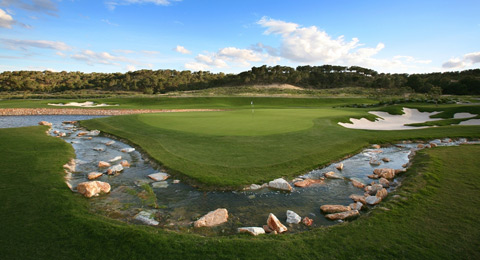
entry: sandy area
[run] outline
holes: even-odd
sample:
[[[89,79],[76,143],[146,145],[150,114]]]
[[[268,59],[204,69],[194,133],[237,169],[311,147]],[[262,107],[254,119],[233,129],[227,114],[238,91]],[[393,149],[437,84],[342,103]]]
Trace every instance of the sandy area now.
[[[426,127],[418,127],[406,126],[406,124],[421,123],[429,121],[443,120],[440,118],[430,118],[430,116],[440,113],[441,112],[421,112],[416,109],[403,108],[404,114],[400,115],[392,115],[386,112],[374,111],[368,112],[379,117],[376,121],[370,121],[365,118],[359,119],[350,118],[351,123],[338,123],[343,127],[355,129],[376,130],[403,130],[424,128]]]
[[[472,119],[464,121],[463,121],[458,124],[460,125],[480,125],[480,119]]]
[[[289,89],[300,90],[304,90],[301,88],[293,85],[287,84],[271,84],[267,85],[255,85],[252,87],[257,88],[268,88],[285,89]]]
[[[53,106],[65,106],[82,107],[89,107],[87,108],[96,107],[101,107],[114,106],[118,106],[118,104],[116,105],[110,105],[102,103],[103,104],[94,104],[96,103],[89,101],[87,101],[82,103],[74,102],[70,102],[65,104],[61,103],[56,104],[52,103],[48,103],[48,105]]]
[[[462,119],[475,117],[477,116],[476,114],[466,113],[455,113],[454,115],[454,119]]]

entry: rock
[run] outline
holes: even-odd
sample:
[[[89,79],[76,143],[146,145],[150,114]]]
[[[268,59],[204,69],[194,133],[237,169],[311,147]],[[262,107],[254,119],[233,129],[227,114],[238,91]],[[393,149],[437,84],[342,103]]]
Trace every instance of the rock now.
[[[288,230],[287,227],[282,224],[274,214],[270,213],[268,218],[267,220],[267,224],[269,228],[273,231],[280,233],[286,232]]]
[[[349,210],[351,211],[346,211],[344,212],[331,214],[325,215],[326,218],[330,220],[342,220],[354,217],[359,216],[359,211],[357,210]]]
[[[417,148],[421,149],[425,147],[424,144],[419,144],[418,143]]]
[[[99,130],[94,130],[87,132],[86,135],[91,136],[97,136],[101,133],[100,132]]]
[[[371,158],[369,162],[370,165],[374,165],[377,166],[381,164],[381,162],[380,161],[373,158]]]
[[[361,202],[363,204],[367,204],[364,196],[360,195],[353,194],[348,197],[350,198],[356,202]]]
[[[140,211],[134,218],[134,219],[139,221],[147,225],[151,225],[154,226],[159,225],[159,222],[154,219],[152,215],[152,213],[145,211]]]
[[[180,183],[180,180],[173,180],[172,182],[173,184],[177,184]]]
[[[388,195],[388,193],[386,189],[384,188],[380,189],[382,190],[377,191],[375,196],[381,198],[382,200],[386,198]]]
[[[77,123],[77,121],[64,121],[61,123],[66,124],[71,124],[72,125]]]
[[[156,173],[148,175],[148,177],[154,180],[155,181],[163,181],[167,179],[170,175],[166,174],[168,173],[159,172],[157,173]]]
[[[296,213],[290,210],[287,210],[286,214],[287,218],[286,222],[289,224],[296,224],[300,223],[301,219],[301,217]]]
[[[131,166],[129,162],[125,160],[124,160],[120,162],[120,165],[126,168],[129,168]]]
[[[107,174],[109,175],[113,175],[122,171],[123,171],[124,168],[123,167],[121,164],[117,164],[112,166],[108,169],[107,170]]]
[[[219,225],[224,223],[227,222],[228,218],[228,213],[227,209],[223,208],[216,209],[218,210],[208,212],[207,214],[201,217],[201,218],[194,222],[194,226],[195,228],[204,227],[211,227]]]
[[[121,149],[121,152],[128,153],[135,151],[135,148],[125,148]]]
[[[361,210],[363,206],[364,205],[360,202],[354,202],[356,203],[352,203],[348,206],[353,210]]]
[[[110,163],[103,161],[99,161],[98,166],[99,168],[110,167],[111,165]]]
[[[317,179],[307,179],[293,183],[297,187],[302,187],[302,188],[310,186],[314,184],[323,184],[323,180]]]
[[[401,173],[406,172],[406,169],[396,169],[395,171],[395,175],[397,175]]]
[[[380,145],[376,144],[372,145],[372,148],[375,149],[379,149],[382,147]]]
[[[385,157],[381,159],[383,160],[381,161],[386,162],[390,162],[391,160],[389,158]]]
[[[246,189],[251,190],[257,190],[262,188],[262,186],[256,184],[252,184]]]
[[[271,233],[273,230],[269,229],[271,228],[267,226],[269,225],[264,225],[262,226],[265,232],[267,233]]]
[[[113,140],[106,142],[105,145],[110,146],[114,144],[116,142]]]
[[[153,180],[145,179],[140,179],[142,180],[138,180],[134,181],[134,184],[138,187],[140,187],[146,184],[150,184],[152,181]]]
[[[63,167],[64,169],[70,172],[75,172],[76,170],[76,163],[74,159],[71,159],[68,163],[64,164]]]
[[[313,220],[307,217],[304,217],[302,221],[303,224],[307,226],[311,226],[313,224]]]
[[[390,186],[390,182],[385,178],[384,179],[383,177],[379,179],[379,184],[381,184],[384,188],[388,188]]]
[[[109,162],[114,162],[122,159],[122,157],[121,156],[117,156],[114,158],[109,160]]]
[[[99,181],[90,181],[88,182],[83,182],[79,184],[78,183],[77,190],[78,192],[88,198],[95,196],[97,196],[101,193],[109,193],[111,188],[111,187],[108,183]]]
[[[365,191],[369,194],[372,195],[378,193],[376,192],[380,190],[384,187],[380,184],[372,184],[374,185],[369,185],[365,187]]]
[[[354,179],[351,179],[351,181],[354,187],[355,187],[363,189],[365,186],[365,184],[361,182]]]
[[[50,126],[51,128],[52,124],[52,123],[45,121],[41,121],[37,124],[41,125]]]
[[[106,150],[105,149],[104,147],[94,147],[93,150],[102,152]]]
[[[343,178],[337,175],[332,171],[329,172],[325,173],[324,172],[324,176],[327,178],[332,179],[341,179]]]
[[[350,207],[341,205],[322,205],[320,208],[321,211],[325,213],[333,213],[349,211],[351,210]]]
[[[169,186],[167,182],[165,181],[159,181],[161,182],[156,182],[152,183],[152,188],[167,188]]]
[[[104,174],[100,172],[91,172],[89,173],[88,173],[87,177],[89,180],[93,180],[98,178],[102,176]]]
[[[371,174],[367,176],[368,178],[373,179],[378,179],[379,177],[379,176],[375,174]]]
[[[78,135],[76,136],[80,137],[88,134],[88,132],[83,131],[76,134]]]
[[[434,148],[438,146],[437,144],[432,142],[433,143],[430,143],[431,148]]]
[[[335,168],[340,171],[343,170],[344,164],[343,163],[339,163],[335,165]]]
[[[369,205],[375,205],[381,202],[382,198],[374,196],[369,196],[365,198],[366,203]]]
[[[238,231],[238,233],[248,233],[254,236],[260,235],[261,234],[265,234],[265,230],[261,227],[241,227],[237,229]]]
[[[377,176],[382,177],[388,179],[393,179],[395,176],[395,170],[390,168],[377,168],[379,169],[374,169],[374,174],[379,175]]]
[[[90,140],[94,139],[91,137],[86,138],[89,140]]]
[[[268,183],[268,187],[272,188],[273,189],[288,191],[292,191],[292,187],[291,186],[287,181],[282,178],[280,178],[273,180]]]

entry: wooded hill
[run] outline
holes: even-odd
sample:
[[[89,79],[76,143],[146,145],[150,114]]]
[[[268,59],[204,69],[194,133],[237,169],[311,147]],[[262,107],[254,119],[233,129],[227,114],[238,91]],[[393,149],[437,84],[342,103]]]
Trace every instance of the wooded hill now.
[[[229,87],[259,84],[286,83],[308,89],[319,89],[349,87],[357,87],[391,89],[393,93],[397,92],[402,93],[409,92],[426,93],[439,88],[444,94],[471,95],[480,95],[480,69],[453,72],[418,74],[389,74],[379,73],[373,70],[356,66],[349,67],[328,65],[318,66],[299,66],[295,68],[284,66],[269,67],[265,65],[260,67],[254,67],[250,70],[236,74],[213,73],[206,71],[193,72],[189,71],[163,70],[141,70],[124,73],[99,73],[32,71],[6,71],[0,74],[0,92],[25,91],[35,93],[51,93],[82,89],[112,91],[136,91],[148,94],[170,92],[168,91],[194,90],[225,86]]]

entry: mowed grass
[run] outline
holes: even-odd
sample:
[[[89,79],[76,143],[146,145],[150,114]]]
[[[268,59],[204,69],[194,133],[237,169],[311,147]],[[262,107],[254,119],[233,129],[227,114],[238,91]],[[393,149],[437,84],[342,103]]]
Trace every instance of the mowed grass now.
[[[371,117],[367,109],[332,107],[338,105],[329,99],[326,105],[308,108],[294,108],[288,105],[274,109],[270,108],[256,109],[238,109],[230,111],[214,112],[170,113],[120,116],[86,121],[81,124],[91,129],[97,129],[126,139],[138,146],[178,177],[183,177],[203,187],[210,188],[236,188],[254,183],[264,183],[280,177],[292,178],[313,169],[357,152],[368,145],[376,143],[387,143],[405,139],[431,139],[449,137],[480,137],[480,126],[447,126],[428,129],[401,131],[375,131],[347,129],[338,125],[339,121],[346,122],[352,117]]]
[[[0,200],[0,259],[314,259],[480,259],[480,235],[480,204],[478,179],[480,175],[480,165],[477,160],[480,155],[480,146],[464,146],[426,150],[417,155],[412,168],[407,172],[395,198],[391,193],[381,206],[388,210],[377,208],[363,215],[355,221],[326,228],[320,228],[299,234],[269,235],[254,237],[247,235],[239,235],[224,237],[202,237],[195,235],[170,232],[157,228],[125,224],[88,212],[87,199],[71,192],[64,183],[62,166],[73,154],[71,147],[60,139],[44,135],[46,127],[36,127],[0,130],[0,165],[1,169]]]

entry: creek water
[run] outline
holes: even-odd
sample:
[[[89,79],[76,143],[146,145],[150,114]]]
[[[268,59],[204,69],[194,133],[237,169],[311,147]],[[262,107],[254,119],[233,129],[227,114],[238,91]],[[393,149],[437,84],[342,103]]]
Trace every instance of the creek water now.
[[[149,211],[160,224],[159,226],[169,229],[200,233],[205,235],[218,234],[231,234],[236,232],[236,228],[243,226],[261,226],[265,224],[270,212],[274,214],[285,224],[287,210],[292,210],[301,216],[313,219],[313,227],[333,225],[339,222],[327,220],[320,210],[320,206],[327,204],[349,205],[353,201],[348,197],[352,194],[364,195],[364,191],[353,186],[350,179],[355,179],[366,184],[379,181],[367,178],[375,168],[389,168],[400,169],[409,162],[409,155],[418,148],[416,143],[405,143],[379,149],[367,149],[343,161],[344,167],[340,172],[333,164],[321,169],[315,169],[299,177],[304,178],[319,179],[327,172],[332,171],[342,179],[325,179],[324,183],[304,188],[294,187],[292,192],[277,191],[266,188],[255,190],[233,191],[202,191],[183,183],[174,183],[175,175],[165,181],[155,183],[147,175],[164,170],[158,167],[137,151],[127,153],[120,151],[131,146],[104,136],[91,135],[77,136],[78,131],[86,131],[69,124],[63,124],[62,121],[85,120],[98,116],[27,116],[13,117],[0,117],[0,128],[36,125],[40,121],[48,121],[54,123],[50,132],[53,136],[55,131],[66,133],[64,140],[72,145],[76,154],[76,172],[67,177],[74,188],[80,182],[88,181],[87,174],[94,171],[101,172],[106,170],[98,168],[98,161],[107,161],[120,156],[132,165],[115,176],[104,174],[97,180],[107,182],[113,187],[110,193],[89,199],[93,211],[127,222],[142,224],[133,218],[141,211]],[[226,208],[229,213],[229,220],[226,224],[211,228],[193,229],[190,223],[208,212],[219,208]],[[438,146],[457,145],[465,140],[449,142],[445,140],[433,140]],[[297,232],[310,229],[303,225],[289,225],[289,232]],[[153,201],[148,201],[148,189],[145,185],[151,186],[154,194]],[[372,159],[378,161],[380,165],[370,165]],[[382,162],[383,157],[390,158],[389,162]],[[395,179],[394,184],[398,184],[399,179]],[[121,162],[116,160],[112,165]],[[106,144],[114,140],[114,144]]]

